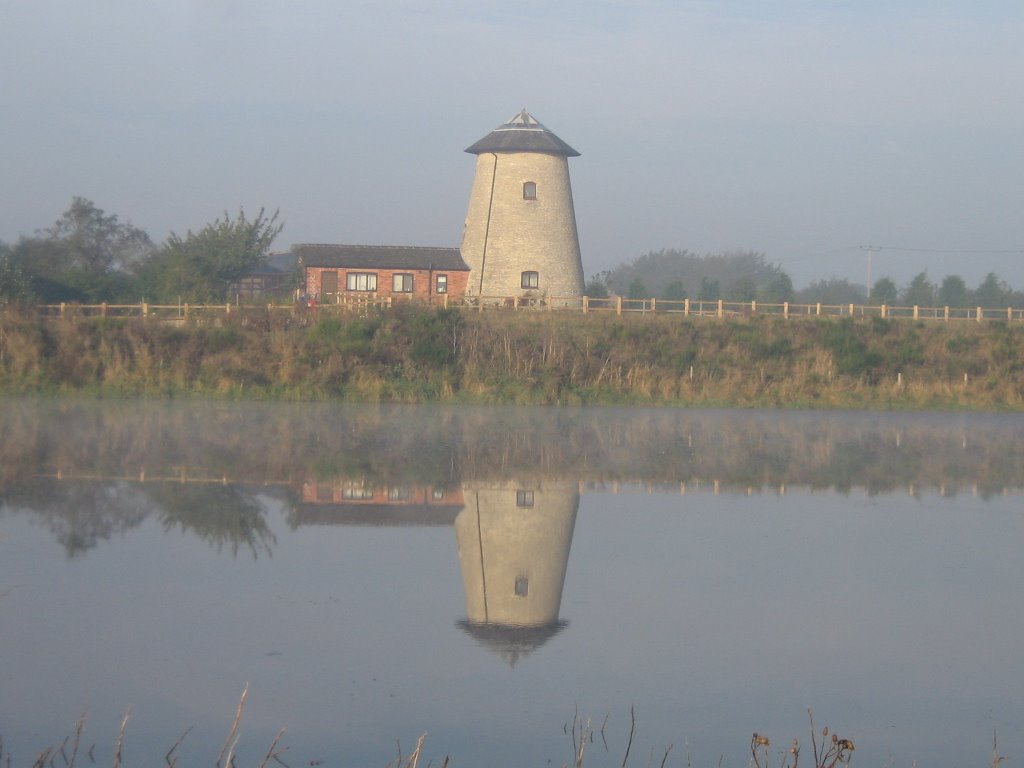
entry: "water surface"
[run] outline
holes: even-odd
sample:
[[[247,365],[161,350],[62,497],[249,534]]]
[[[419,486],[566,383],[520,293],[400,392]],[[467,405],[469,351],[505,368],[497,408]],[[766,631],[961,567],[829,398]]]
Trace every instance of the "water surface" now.
[[[585,765],[622,765],[634,708],[637,726],[629,764],[673,765],[746,765],[751,732],[768,733],[775,752],[796,736],[807,742],[806,709],[856,745],[855,765],[986,765],[996,728],[1002,754],[1024,757],[1024,669],[1020,659],[1024,421],[1020,416],[603,409],[387,407],[185,403],[63,403],[8,400],[0,405],[0,736],[15,765],[27,765],[46,746],[59,744],[83,711],[96,760],[108,763],[123,713],[131,705],[125,752],[130,765],[157,762],[188,726],[195,726],[179,747],[182,764],[212,764],[232,723],[239,693],[250,684],[237,752],[241,763],[257,765],[281,726],[288,764],[385,765],[426,731],[426,759],[458,765],[559,765],[571,761],[573,717],[594,729]]]

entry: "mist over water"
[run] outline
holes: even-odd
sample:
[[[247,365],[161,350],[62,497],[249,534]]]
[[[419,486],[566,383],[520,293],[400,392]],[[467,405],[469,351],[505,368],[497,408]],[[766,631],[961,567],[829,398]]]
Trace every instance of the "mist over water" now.
[[[425,756],[466,765],[559,765],[572,760],[571,737],[562,730],[578,713],[596,732],[585,765],[621,765],[634,705],[638,726],[629,764],[658,763],[671,743],[670,765],[745,765],[752,731],[770,735],[774,753],[799,736],[809,756],[806,709],[856,745],[854,764],[986,765],[996,727],[1002,755],[1024,755],[1024,670],[1019,663],[1024,419],[1017,415],[827,413],[654,409],[464,408],[281,404],[3,401],[0,414],[0,734],[15,764],[29,764],[44,746],[58,745],[84,710],[97,761],[109,761],[124,710],[133,707],[126,735],[128,765],[158,761],[189,725],[195,726],[179,747],[181,764],[212,763],[230,728],[241,689],[249,682],[238,764],[258,764],[278,729],[285,726],[288,764],[385,765],[426,731]]]

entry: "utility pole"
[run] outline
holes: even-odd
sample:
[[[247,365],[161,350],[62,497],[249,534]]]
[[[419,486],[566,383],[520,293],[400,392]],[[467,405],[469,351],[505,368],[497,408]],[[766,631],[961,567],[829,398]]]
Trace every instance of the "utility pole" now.
[[[867,298],[866,300],[869,304],[872,288],[872,259],[875,252],[881,250],[881,247],[870,245],[865,246],[863,245],[859,248],[867,252]]]

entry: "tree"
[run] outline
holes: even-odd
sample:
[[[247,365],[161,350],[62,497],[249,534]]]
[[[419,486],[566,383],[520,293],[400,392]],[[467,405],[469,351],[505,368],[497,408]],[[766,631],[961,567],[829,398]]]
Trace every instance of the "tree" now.
[[[967,286],[963,278],[957,275],[949,275],[944,278],[938,293],[938,302],[941,306],[956,307],[966,307],[969,303],[969,298]]]
[[[760,292],[763,301],[770,303],[780,303],[788,301],[793,298],[794,290],[791,278],[788,274],[783,271],[779,270],[763,287]]]
[[[125,271],[153,251],[153,245],[147,233],[129,223],[120,223],[116,215],[107,215],[90,200],[75,196],[67,210],[55,224],[41,233],[47,239],[60,247],[68,269],[79,269],[90,274],[100,274],[115,270]]]
[[[862,304],[865,300],[865,290],[863,286],[851,283],[847,278],[830,278],[812,282],[797,294],[797,300],[806,303],[820,303],[831,305]]]
[[[121,223],[116,215],[107,215],[86,198],[75,197],[67,211],[49,228],[38,231],[34,237],[23,237],[9,250],[8,261],[28,278],[32,298],[48,301],[101,301],[125,298],[133,292],[131,268],[153,251],[153,245],[146,232],[128,223]]]
[[[977,306],[991,308],[1005,307],[1008,303],[1009,288],[994,272],[990,272],[974,292],[974,301]]]
[[[584,291],[584,295],[590,298],[600,298],[598,299],[608,298],[609,292],[607,285],[597,276],[593,276],[585,285]]]
[[[701,282],[698,299],[703,300],[715,300],[721,298],[721,292],[718,280],[714,280],[704,277]]]
[[[12,258],[12,248],[4,243],[0,242],[0,302],[7,301],[29,301],[35,298],[31,286],[31,278]]]
[[[890,277],[884,277],[875,282],[872,288],[868,300],[874,304],[879,305],[891,305],[896,303],[898,296],[898,291],[895,283]]]
[[[698,255],[685,250],[665,249],[659,251],[652,251],[622,264],[607,272],[604,281],[610,290],[624,295],[628,294],[628,287],[634,279],[639,278],[648,286],[665,287],[677,281],[682,283],[687,296],[695,296],[699,293],[698,288],[705,278],[729,289],[730,297],[734,294],[733,288],[738,281],[752,280],[759,294],[770,283],[781,276],[788,277],[779,266],[768,263],[763,254],[750,251],[736,251],[719,254]],[[715,290],[713,298],[718,299],[720,291]]]
[[[650,294],[645,284],[639,277],[635,277],[630,284],[627,293],[627,298],[632,299],[641,299],[648,298]]]
[[[753,278],[748,275],[741,275],[730,284],[726,292],[731,300],[743,302],[750,302],[756,300],[757,290]]]
[[[666,285],[662,293],[662,299],[672,301],[678,301],[687,299],[687,294],[682,280],[674,280]]]
[[[247,219],[242,209],[234,220],[226,213],[194,234],[191,229],[184,238],[172,233],[163,248],[147,260],[140,270],[141,286],[148,296],[161,301],[174,301],[180,298],[194,302],[223,301],[229,299],[229,288],[246,272],[266,262],[273,241],[283,228],[283,224],[277,222],[278,212],[268,217],[262,208],[253,220]]]
[[[926,272],[921,272],[914,276],[905,288],[902,294],[902,303],[907,306],[929,307],[934,305],[935,301],[935,285],[929,281]]]

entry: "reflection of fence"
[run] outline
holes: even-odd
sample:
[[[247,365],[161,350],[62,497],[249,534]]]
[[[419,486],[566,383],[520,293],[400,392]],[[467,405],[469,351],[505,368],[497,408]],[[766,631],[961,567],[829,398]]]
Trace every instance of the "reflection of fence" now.
[[[426,300],[373,294],[348,295],[340,294],[336,303],[309,306],[294,304],[150,304],[85,304],[67,303],[39,305],[40,314],[50,317],[136,317],[183,322],[192,318],[198,319],[223,316],[259,309],[275,312],[336,311],[363,313],[371,309],[385,310],[402,303],[411,302],[443,307],[461,307],[470,311],[571,311],[584,314],[645,315],[678,315],[686,317],[723,318],[770,316],[785,318],[841,317],[951,321],[963,320],[981,322],[988,320],[1024,321],[1024,308],[936,307],[842,304],[814,304],[747,302],[704,300],[629,299],[620,296],[604,298],[546,296],[532,297],[482,296],[450,301],[447,293],[433,296]]]
[[[244,473],[215,475],[204,469],[177,466],[151,471],[142,468],[136,472],[107,472],[71,467],[51,467],[33,476],[54,481],[86,480],[105,482],[174,483],[188,485],[240,485],[296,488],[302,501],[310,505],[367,504],[375,506],[460,506],[464,505],[463,486],[464,480],[442,485],[432,485],[396,478],[391,482],[375,482],[343,475],[329,479],[308,477],[301,473],[291,477]],[[785,495],[788,489],[807,492],[821,487],[803,480],[787,482],[783,480],[750,482],[723,477],[691,477],[674,482],[646,479],[640,476],[627,476],[609,480],[591,476],[566,481],[575,484],[579,494],[612,494],[676,495],[705,494],[735,496],[753,496],[761,494]],[[1016,497],[1024,493],[1024,483],[981,488],[977,481],[962,478],[947,483],[927,480],[896,482],[883,486],[884,493],[895,494],[904,490],[908,496],[918,497],[926,493],[936,493],[941,497],[952,497],[967,491],[974,497],[1003,496]],[[867,494],[879,494],[879,489],[855,482],[845,489],[860,487]],[[533,480],[542,484],[550,478],[540,477]]]
[[[61,481],[76,481],[150,483],[174,483],[190,485],[240,485],[270,487],[289,487],[300,489],[301,501],[315,505],[360,504],[404,506],[460,506],[464,504],[462,484],[424,487],[417,483],[407,484],[403,482],[381,485],[340,477],[327,481],[305,477],[300,478],[211,475],[204,470],[192,471],[186,465],[151,472],[141,468],[137,473],[110,473],[63,467],[53,468],[34,474],[37,478]],[[608,480],[582,478],[574,481],[579,494],[595,493],[661,495],[687,495],[698,493],[717,495],[752,495],[765,494],[786,495],[788,490],[803,491],[821,489],[806,482],[758,482],[753,484],[726,479],[692,477],[676,482],[652,481],[637,477]],[[886,494],[904,491],[910,496],[918,497],[925,493],[936,493],[942,497],[952,497],[968,490],[974,498],[998,495],[1005,497],[1022,495],[1024,487],[1020,485],[981,489],[977,481],[961,480],[948,483],[917,483],[895,484],[885,489]],[[873,494],[879,492],[855,483],[851,486]]]

